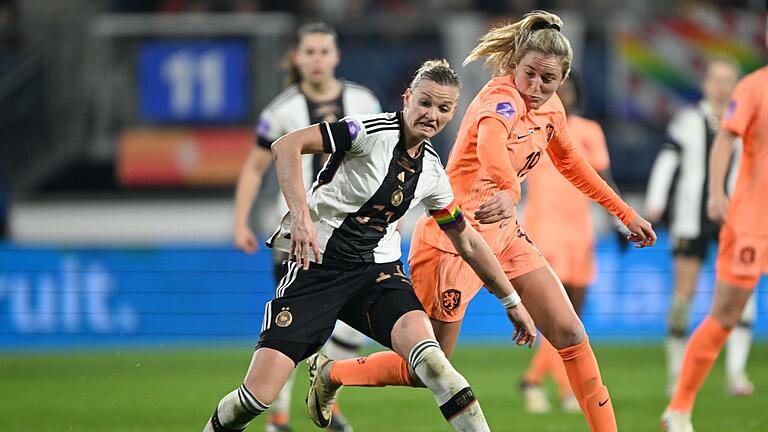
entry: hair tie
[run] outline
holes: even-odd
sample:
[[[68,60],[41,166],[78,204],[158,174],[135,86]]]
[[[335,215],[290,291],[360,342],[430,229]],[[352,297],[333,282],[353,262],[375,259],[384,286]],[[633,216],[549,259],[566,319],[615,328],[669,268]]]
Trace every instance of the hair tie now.
[[[550,28],[555,30],[559,32],[561,29],[559,25],[554,23],[550,23],[544,20],[539,20],[534,23],[531,27],[531,31],[535,31]]]

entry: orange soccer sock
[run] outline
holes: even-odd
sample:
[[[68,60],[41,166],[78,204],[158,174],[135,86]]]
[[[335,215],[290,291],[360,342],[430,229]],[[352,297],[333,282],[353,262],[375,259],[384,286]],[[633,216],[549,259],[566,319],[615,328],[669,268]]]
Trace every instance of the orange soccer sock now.
[[[551,355],[553,355],[551,372],[553,379],[557,385],[560,398],[563,399],[573,394],[567,372],[562,359],[556,349],[552,346]]]
[[[530,384],[537,385],[541,384],[552,367],[552,359],[551,352],[554,352],[554,348],[544,337],[540,337],[540,342],[528,368],[525,373],[523,378],[524,384]]]
[[[678,382],[673,396],[668,407],[670,411],[681,411],[688,412],[692,411],[697,392],[704,381],[731,332],[709,314],[691,335],[685,352]]]
[[[332,383],[348,386],[384,386],[388,385],[405,386],[415,386],[411,377],[407,363],[395,352],[388,351],[375,353],[368,356],[334,361],[331,366],[330,373],[330,379]]]
[[[603,385],[597,361],[588,340],[584,341],[576,345],[558,351],[562,359],[574,394],[578,400],[591,431],[596,432],[617,432],[617,424],[607,388]]]
[[[278,425],[280,426],[288,424],[289,420],[289,414],[285,412],[276,412],[270,414],[268,422],[274,425]]]

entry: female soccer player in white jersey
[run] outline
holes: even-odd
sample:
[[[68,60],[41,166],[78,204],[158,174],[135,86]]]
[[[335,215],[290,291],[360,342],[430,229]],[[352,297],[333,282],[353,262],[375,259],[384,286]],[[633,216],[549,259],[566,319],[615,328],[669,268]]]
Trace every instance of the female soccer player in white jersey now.
[[[248,224],[249,213],[272,159],[270,146],[280,136],[322,121],[334,122],[346,115],[381,112],[381,108],[378,100],[370,90],[362,86],[336,77],[335,70],[340,58],[335,31],[326,24],[317,22],[304,25],[297,30],[296,47],[290,55],[289,79],[292,84],[279,94],[260,114],[257,129],[257,141],[244,164],[236,187],[234,240],[236,247],[252,255],[259,247],[255,236]],[[343,359],[355,357],[365,337],[340,321],[324,350],[333,359]],[[266,432],[286,432],[291,430],[289,426],[291,392],[293,381],[292,375],[274,403],[267,424]],[[302,159],[302,170],[306,189],[310,186],[320,165],[318,157],[307,156]],[[273,254],[273,275],[276,282],[285,274],[281,263],[287,259],[286,253],[275,250]],[[348,432],[352,430],[343,417],[337,414],[329,430],[339,432]],[[288,210],[285,202],[280,195],[275,206],[276,220]]]
[[[219,432],[245,429],[249,421],[267,409],[298,362],[316,353],[331,333],[337,317],[405,358],[416,377],[431,391],[446,420],[458,431],[489,431],[488,426],[468,382],[454,369],[437,343],[430,321],[401,266],[400,235],[395,225],[407,210],[422,202],[454,245],[507,309],[507,315],[515,327],[515,339],[520,345],[533,343],[536,330],[530,317],[486,242],[467,222],[455,201],[448,178],[429,140],[440,132],[455,113],[459,87],[458,77],[445,60],[425,62],[417,73],[404,96],[404,109],[397,113],[350,116],[338,122],[324,122],[283,136],[272,145],[279,181],[290,210],[268,244],[291,255],[287,272],[277,287],[275,298],[266,305],[261,335],[243,384],[220,401],[204,430]],[[332,407],[338,387],[312,385],[308,400],[310,415],[318,426],[326,427],[332,419]],[[326,152],[331,155],[307,196],[302,182],[301,154]],[[319,354],[311,359],[310,372],[313,380],[327,373],[327,359]]]

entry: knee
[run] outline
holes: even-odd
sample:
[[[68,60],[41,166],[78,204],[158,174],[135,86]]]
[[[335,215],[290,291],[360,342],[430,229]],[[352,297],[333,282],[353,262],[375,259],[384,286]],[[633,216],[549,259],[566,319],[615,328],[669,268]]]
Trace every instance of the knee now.
[[[266,388],[264,386],[260,386],[258,382],[246,376],[246,378],[243,383],[241,387],[242,391],[250,395],[258,400],[263,404],[268,406],[272,404],[276,398],[279,392],[270,391]]]
[[[579,321],[565,325],[559,326],[555,331],[551,338],[548,338],[551,344],[558,349],[562,349],[580,344],[586,339],[586,333],[583,326]]]
[[[738,325],[741,320],[743,311],[743,305],[733,301],[728,301],[718,304],[714,304],[711,311],[711,316],[719,322],[720,322],[723,327],[730,330],[731,329]]]

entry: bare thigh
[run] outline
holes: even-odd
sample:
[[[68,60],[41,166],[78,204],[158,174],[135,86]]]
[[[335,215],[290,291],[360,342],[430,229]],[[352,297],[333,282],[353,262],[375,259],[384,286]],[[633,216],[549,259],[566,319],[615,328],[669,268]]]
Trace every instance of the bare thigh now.
[[[244,382],[249,391],[262,402],[270,405],[285,383],[295,367],[294,362],[284,354],[276,350],[269,348],[259,348],[254,353],[251,360]]]
[[[449,322],[439,321],[431,318],[431,323],[433,327],[436,337],[446,357],[450,358],[455,349],[460,331],[462,321]]]
[[[549,266],[545,266],[532,271],[511,280],[512,284],[520,293],[523,303],[541,332],[552,344],[556,349],[561,349],[576,345],[586,338],[585,330],[571,303],[561,282]]]

